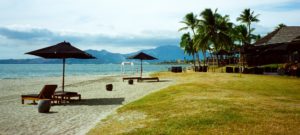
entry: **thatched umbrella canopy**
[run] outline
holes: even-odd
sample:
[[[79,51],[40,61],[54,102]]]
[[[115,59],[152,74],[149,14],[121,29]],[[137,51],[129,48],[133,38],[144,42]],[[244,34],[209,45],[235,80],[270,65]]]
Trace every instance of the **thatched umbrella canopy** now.
[[[95,57],[73,46],[68,42],[65,42],[65,41],[55,45],[44,48],[29,52],[28,52],[24,54],[28,54],[42,57],[48,59],[63,59],[63,71],[62,88],[63,93],[64,91],[64,86],[65,68],[65,60],[68,58],[87,59],[94,59]]]
[[[138,53],[138,54],[128,57],[128,59],[140,59],[141,61],[141,71],[140,76],[142,77],[143,68],[142,65],[142,61],[145,60],[151,60],[158,59],[154,57],[142,52]]]

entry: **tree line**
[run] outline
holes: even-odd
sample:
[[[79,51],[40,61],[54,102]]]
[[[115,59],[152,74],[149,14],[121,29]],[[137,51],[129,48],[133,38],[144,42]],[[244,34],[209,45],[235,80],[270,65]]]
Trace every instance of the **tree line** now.
[[[261,21],[258,18],[260,14],[256,14],[249,8],[243,10],[239,17],[236,18],[236,20],[241,23],[237,25],[231,22],[228,15],[221,15],[218,10],[206,9],[198,15],[191,12],[185,15],[183,21],[179,22],[186,25],[178,30],[181,31],[187,31],[181,36],[180,47],[184,49],[185,53],[193,56],[194,66],[196,66],[195,58],[199,65],[201,64],[199,56],[199,52],[202,52],[204,57],[203,62],[204,66],[206,63],[206,51],[215,52],[223,49],[229,51],[237,50],[241,46],[245,45],[249,45],[262,37],[262,36],[253,34],[254,28],[250,27],[252,23]],[[281,25],[286,26],[283,24],[279,24]]]

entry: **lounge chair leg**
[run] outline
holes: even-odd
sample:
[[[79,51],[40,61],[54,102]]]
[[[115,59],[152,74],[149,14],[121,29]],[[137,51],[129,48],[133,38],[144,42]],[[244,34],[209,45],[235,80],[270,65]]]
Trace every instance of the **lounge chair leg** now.
[[[24,99],[22,99],[22,104],[24,104]]]

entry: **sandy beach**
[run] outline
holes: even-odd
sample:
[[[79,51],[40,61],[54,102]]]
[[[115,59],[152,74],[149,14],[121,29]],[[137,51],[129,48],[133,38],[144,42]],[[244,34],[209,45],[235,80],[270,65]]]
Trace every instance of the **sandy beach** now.
[[[60,87],[56,90],[61,90],[61,77],[40,77],[16,79],[0,79],[0,135],[25,134],[84,134],[92,128],[102,119],[114,112],[119,107],[127,103],[143,97],[149,93],[166,87],[174,83],[173,81],[149,82],[138,83],[134,82],[134,85],[128,85],[127,81],[123,82],[120,76],[70,76],[66,78],[66,85],[65,90],[79,92],[82,96],[82,101],[71,103],[64,105],[55,105],[51,107],[50,113],[42,114],[43,113],[38,113],[36,105],[27,105],[32,101],[25,101],[25,104],[21,104],[20,94],[38,93],[45,84],[58,84]],[[113,91],[105,91],[105,84],[112,83],[114,88]]]

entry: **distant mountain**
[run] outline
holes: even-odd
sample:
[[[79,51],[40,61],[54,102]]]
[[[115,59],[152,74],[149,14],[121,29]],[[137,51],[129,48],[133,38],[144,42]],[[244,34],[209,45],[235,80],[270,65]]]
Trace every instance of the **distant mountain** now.
[[[105,50],[98,51],[96,50],[87,50],[84,52],[86,52],[92,55],[97,58],[97,59],[99,62],[100,63],[122,63],[120,62],[125,61],[125,58],[122,54],[118,53],[112,53]]]
[[[116,63],[120,63],[123,61],[129,61],[125,59],[129,56],[136,54],[141,51],[149,54],[154,56],[155,57],[159,59],[155,61],[148,61],[151,62],[174,61],[179,59],[183,60],[184,59],[192,59],[192,57],[190,56],[185,55],[183,50],[177,46],[161,46],[153,49],[149,49],[141,50],[137,52],[127,54],[113,53],[109,52],[105,50],[98,51],[96,50],[88,50],[84,51],[96,57],[96,59],[83,59],[85,60],[77,59],[69,59],[68,58],[67,63],[78,64],[101,64]],[[34,59],[10,59],[0,60],[0,64],[47,64],[62,63],[62,60],[58,59],[50,59],[36,58]],[[203,58],[201,53],[201,58]]]
[[[179,59],[181,60],[186,59],[192,59],[192,57],[185,54],[184,53],[184,52],[180,47],[176,46],[162,46],[152,49],[141,50],[137,52],[133,53],[127,54],[124,56],[129,56],[137,53],[142,51],[143,52],[151,55],[159,59],[156,61],[175,61]]]
[[[47,59],[39,58],[36,58],[32,59],[8,59],[0,60],[0,64],[49,64],[62,63],[62,60],[58,59]]]

